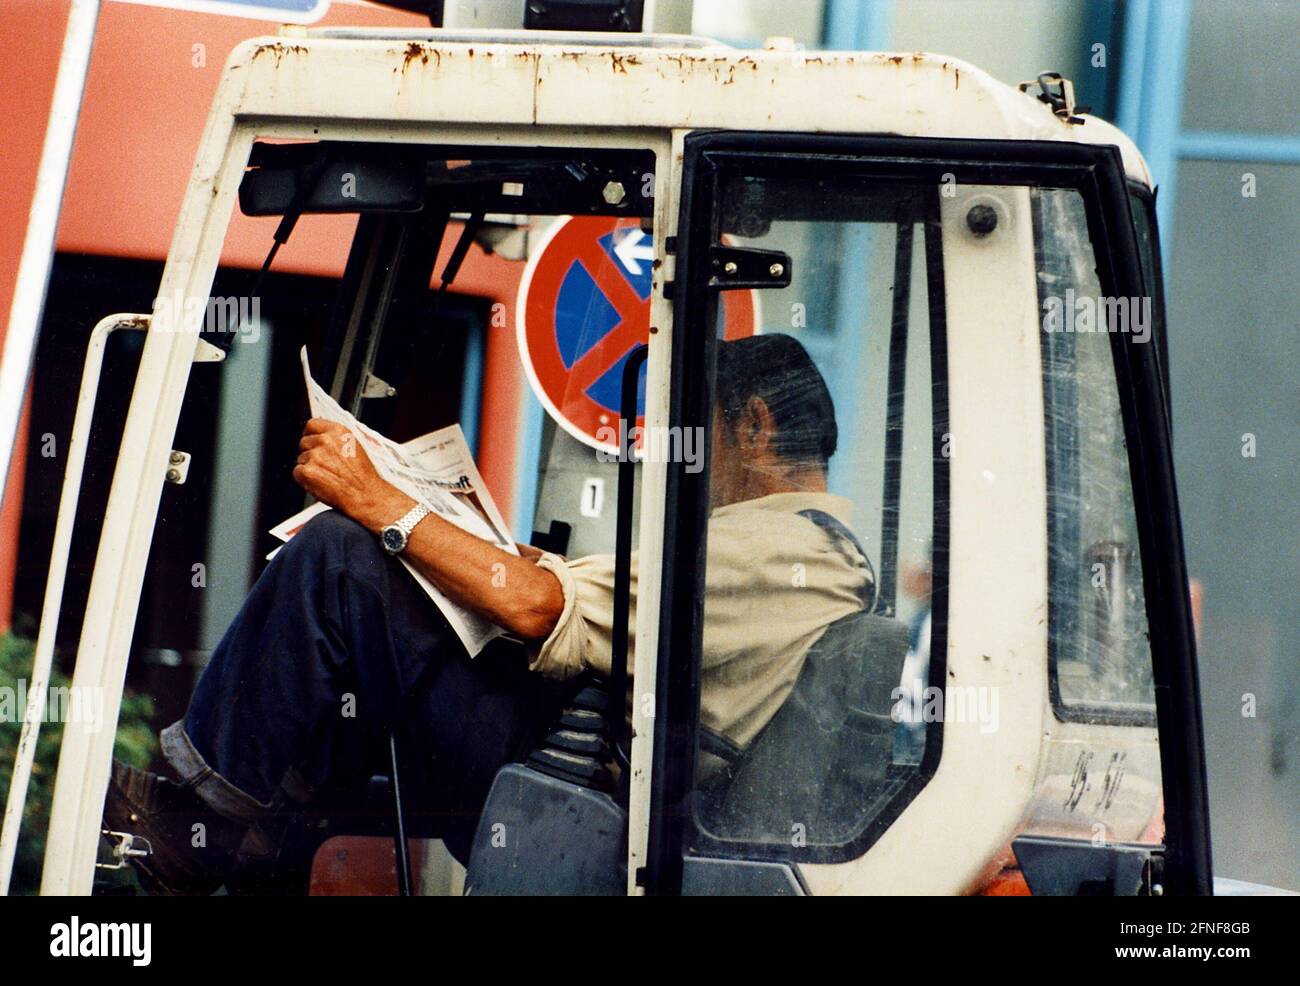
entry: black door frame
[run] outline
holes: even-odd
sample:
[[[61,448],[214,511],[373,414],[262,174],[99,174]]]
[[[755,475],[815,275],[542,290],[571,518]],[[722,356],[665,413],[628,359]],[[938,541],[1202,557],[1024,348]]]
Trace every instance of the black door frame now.
[[[708,311],[708,263],[714,186],[720,169],[753,156],[781,156],[795,169],[801,160],[837,158],[849,174],[942,182],[1019,185],[1077,189],[1083,196],[1103,294],[1137,298],[1145,293],[1122,158],[1117,147],[1056,142],[700,131],[686,136],[683,159],[669,413],[672,426],[708,428],[716,344],[712,332],[699,332],[687,313]],[[1111,337],[1135,501],[1154,674],[1165,818],[1164,889],[1167,894],[1210,894],[1212,890],[1209,820],[1198,675],[1174,470],[1166,389],[1156,345],[1136,344],[1128,333],[1112,332]],[[695,674],[702,633],[705,536],[708,511],[707,468],[692,475],[679,463],[668,466],[666,494],[659,653],[647,863],[641,880],[649,894],[680,893],[694,770],[698,685]]]

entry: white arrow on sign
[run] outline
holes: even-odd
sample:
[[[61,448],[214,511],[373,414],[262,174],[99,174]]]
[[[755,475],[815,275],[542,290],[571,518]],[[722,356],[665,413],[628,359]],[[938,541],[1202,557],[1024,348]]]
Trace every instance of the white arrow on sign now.
[[[641,260],[653,261],[653,244],[647,240],[644,231],[634,226],[621,237],[616,237],[614,245],[614,253],[625,268],[632,276],[642,275]]]

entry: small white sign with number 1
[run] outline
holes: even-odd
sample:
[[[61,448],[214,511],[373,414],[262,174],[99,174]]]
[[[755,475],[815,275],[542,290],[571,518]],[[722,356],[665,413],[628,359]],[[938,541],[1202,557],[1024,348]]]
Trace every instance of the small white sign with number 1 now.
[[[597,477],[587,477],[583,485],[580,502],[580,512],[582,516],[589,518],[599,518],[603,512],[604,496],[604,479]]]

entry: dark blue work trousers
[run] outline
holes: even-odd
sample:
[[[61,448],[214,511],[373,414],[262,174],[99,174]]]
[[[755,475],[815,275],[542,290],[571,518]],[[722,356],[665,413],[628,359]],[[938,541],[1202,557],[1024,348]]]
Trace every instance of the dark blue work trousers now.
[[[163,752],[169,763],[209,806],[228,818],[255,824],[270,815],[355,810],[372,775],[388,772],[390,734],[398,740],[403,791],[413,811],[430,822],[462,858],[490,785],[499,767],[524,756],[542,737],[571,688],[528,671],[523,646],[498,638],[472,660],[440,612],[398,562],[383,551],[376,537],[338,511],[329,511],[313,519],[276,555],[256,583],[202,673],[185,718],[162,732]]]

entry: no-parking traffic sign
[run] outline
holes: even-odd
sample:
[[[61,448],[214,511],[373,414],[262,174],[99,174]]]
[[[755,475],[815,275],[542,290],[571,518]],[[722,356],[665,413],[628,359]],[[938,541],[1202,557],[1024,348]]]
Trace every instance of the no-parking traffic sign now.
[[[617,427],[623,368],[631,349],[648,341],[653,262],[652,240],[635,218],[584,216],[560,218],[548,229],[529,260],[519,287],[517,329],[522,362],[536,396],[563,430],[593,448],[617,454],[618,444],[597,440],[601,428]],[[722,292],[723,335],[729,339],[752,335],[757,324],[755,300],[751,291]],[[644,367],[635,422],[641,426],[644,412]]]

